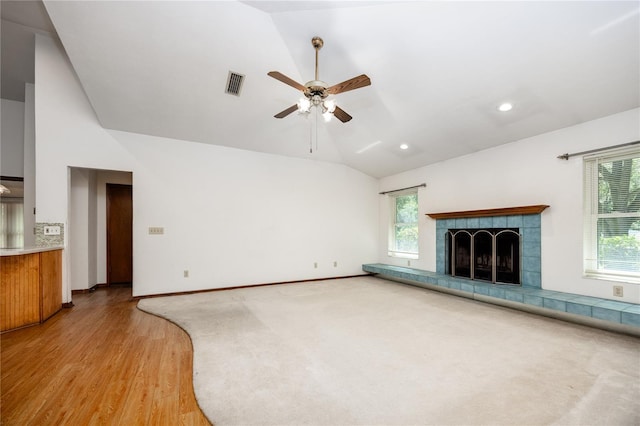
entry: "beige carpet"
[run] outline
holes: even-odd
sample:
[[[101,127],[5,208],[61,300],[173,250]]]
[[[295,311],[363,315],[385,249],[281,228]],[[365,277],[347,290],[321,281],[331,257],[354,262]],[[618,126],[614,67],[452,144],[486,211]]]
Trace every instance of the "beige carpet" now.
[[[582,424],[587,425],[640,425],[640,339],[546,318],[371,277],[355,278],[232,290],[140,300],[138,308],[171,320],[189,332],[194,345],[194,388],[200,407],[215,425],[498,425]]]

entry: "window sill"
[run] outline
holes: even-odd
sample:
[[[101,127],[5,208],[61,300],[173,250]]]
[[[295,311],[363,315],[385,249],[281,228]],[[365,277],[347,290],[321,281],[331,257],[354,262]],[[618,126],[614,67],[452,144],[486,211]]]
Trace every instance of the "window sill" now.
[[[602,272],[590,271],[585,271],[583,275],[584,278],[603,280],[618,282],[628,283],[633,284],[640,284],[640,277],[636,276],[622,275],[606,273]]]
[[[419,255],[414,253],[410,253],[392,252],[388,252],[388,256],[390,257],[408,259],[419,259]]]

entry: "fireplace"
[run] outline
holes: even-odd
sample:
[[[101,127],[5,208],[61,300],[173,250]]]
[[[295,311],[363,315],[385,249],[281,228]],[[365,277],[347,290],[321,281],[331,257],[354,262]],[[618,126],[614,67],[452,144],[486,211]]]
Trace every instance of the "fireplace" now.
[[[428,213],[429,217],[436,220],[436,273],[466,279],[471,279],[496,284],[520,285],[529,288],[541,288],[541,214],[549,205],[528,206],[438,213]]]
[[[479,229],[448,229],[446,236],[446,248],[448,261],[446,267],[446,273],[453,276],[486,281],[497,284],[514,284],[518,285],[521,283],[520,270],[521,236],[517,228],[483,228]]]

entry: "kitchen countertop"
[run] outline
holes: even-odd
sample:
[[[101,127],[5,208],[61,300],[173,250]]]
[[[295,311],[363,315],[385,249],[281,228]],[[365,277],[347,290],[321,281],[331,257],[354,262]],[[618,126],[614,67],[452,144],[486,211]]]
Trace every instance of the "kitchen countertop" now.
[[[26,247],[20,248],[0,249],[0,256],[4,257],[5,256],[10,256],[23,255],[43,252],[64,249],[64,246],[53,246],[49,247]]]

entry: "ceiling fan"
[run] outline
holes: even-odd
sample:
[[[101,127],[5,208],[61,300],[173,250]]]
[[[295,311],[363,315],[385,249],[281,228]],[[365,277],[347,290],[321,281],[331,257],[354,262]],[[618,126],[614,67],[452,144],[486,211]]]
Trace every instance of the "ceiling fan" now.
[[[326,99],[330,95],[334,95],[367,86],[371,84],[369,77],[363,74],[332,86],[328,86],[324,81],[319,80],[318,73],[318,52],[323,46],[323,40],[319,37],[313,37],[311,41],[315,51],[315,79],[310,81],[303,85],[295,81],[281,73],[276,71],[269,72],[268,75],[300,91],[306,96],[297,103],[275,115],[274,118],[283,118],[297,110],[301,113],[309,113],[311,106],[320,107],[327,121],[333,115],[345,124],[353,118],[347,113],[336,105],[334,101]]]

